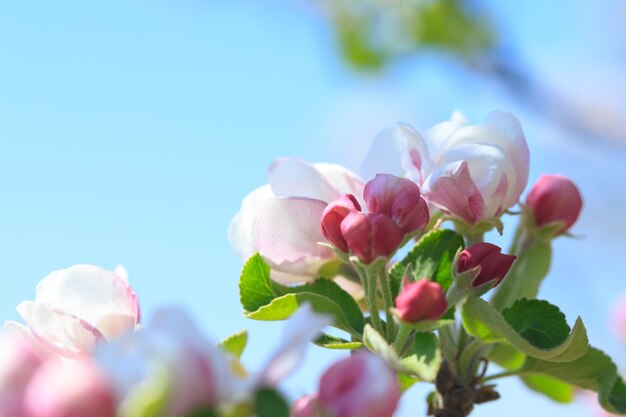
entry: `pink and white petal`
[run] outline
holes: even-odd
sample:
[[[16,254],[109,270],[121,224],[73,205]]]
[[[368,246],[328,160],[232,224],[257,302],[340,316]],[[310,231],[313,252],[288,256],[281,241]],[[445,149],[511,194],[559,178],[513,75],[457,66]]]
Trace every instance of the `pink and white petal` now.
[[[364,181],[356,174],[347,168],[338,164],[326,163],[314,163],[313,166],[322,174],[325,179],[336,192],[336,194],[327,196],[323,201],[330,202],[345,194],[352,194],[358,199],[360,199],[364,188]]]
[[[306,198],[280,198],[277,197],[265,200],[259,207],[260,213],[257,225],[257,239],[260,253],[272,269],[298,275],[316,275],[323,264],[330,260],[335,256],[332,250],[317,243],[325,240],[322,234],[320,223],[322,213],[327,204],[323,201]]]
[[[319,171],[309,162],[296,158],[289,157],[276,160],[271,166],[268,172],[269,183],[275,196],[280,197],[303,197],[328,202],[338,197],[340,194],[326,179],[323,174]]]
[[[94,327],[85,321],[74,316],[55,309],[48,305],[40,302],[34,302],[32,306],[30,321],[27,322],[28,326],[34,337],[38,339],[45,346],[63,356],[70,358],[78,358],[93,353],[98,342],[104,339],[103,335]]]
[[[398,124],[381,132],[374,140],[369,150],[361,169],[362,177],[367,180],[374,178],[376,174],[382,173],[391,174],[402,177],[406,177],[420,184],[427,173],[434,169],[426,143],[416,130],[405,124]]]
[[[67,314],[77,317],[95,327],[103,326],[99,330],[106,339],[118,336],[120,332],[134,328],[138,322],[140,314],[136,295],[130,286],[122,279],[113,272],[91,265],[75,265],[69,268],[52,272],[39,283],[36,290],[36,304],[51,306],[56,311],[62,311]],[[111,318],[116,318],[129,327],[124,327]]]
[[[231,246],[240,258],[245,261],[255,254],[258,250],[256,239],[256,225],[258,218],[260,202],[266,199],[274,197],[274,195],[269,184],[267,184],[254,190],[243,199],[239,212],[234,216],[229,225],[228,232],[228,238]]]
[[[433,151],[432,157],[435,162],[437,162],[440,155],[440,151],[445,151],[442,146],[450,136],[451,136],[458,130],[467,125],[468,121],[461,111],[455,110],[452,114],[450,120],[442,122],[433,126],[424,133],[424,138],[430,150]]]
[[[8,334],[21,340],[34,352],[43,360],[49,360],[58,359],[59,355],[55,350],[51,349],[34,336],[28,327],[14,321],[5,321],[4,327]]]
[[[322,315],[315,313],[309,304],[304,304],[286,323],[283,330],[280,344],[275,352],[271,357],[257,379],[257,385],[274,386],[295,369],[302,361],[307,347],[309,343],[319,336],[322,329],[332,323],[332,319],[328,316]]]
[[[275,270],[270,270],[270,275],[271,279],[278,283],[283,285],[287,285],[310,282],[314,281],[317,277],[313,275],[296,274]]]
[[[519,195],[515,195],[515,190],[511,187],[502,188],[502,177],[506,177],[506,185],[513,184],[516,180],[516,173],[510,159],[498,147],[474,143],[468,143],[448,150],[442,157],[443,164],[449,164],[461,161],[466,161],[473,181],[480,191],[487,207],[484,217],[493,217],[501,209],[508,209],[518,201]]]
[[[502,112],[493,112],[488,114],[485,120],[486,124],[498,129],[509,139],[510,149],[508,156],[511,160],[517,174],[517,178],[515,184],[510,184],[514,189],[518,199],[523,192],[527,184],[529,172],[530,160],[530,156],[528,146],[521,125],[516,117],[510,113]]]
[[[480,191],[472,179],[469,170],[467,162],[461,161],[447,165],[431,174],[422,188],[422,192],[429,202],[449,213],[462,219],[468,223],[473,224],[480,219],[484,218],[487,208]]]
[[[119,264],[114,268],[114,273],[124,281],[127,283],[129,282],[129,278],[127,269],[126,269],[123,265]]]

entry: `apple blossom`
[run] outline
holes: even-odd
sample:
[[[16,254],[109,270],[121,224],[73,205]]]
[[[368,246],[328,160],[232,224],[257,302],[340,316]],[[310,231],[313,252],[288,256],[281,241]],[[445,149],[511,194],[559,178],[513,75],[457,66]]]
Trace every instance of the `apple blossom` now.
[[[99,367],[90,361],[72,362],[49,361],[38,369],[29,384],[24,400],[27,417],[116,417],[116,410],[113,388],[111,382]]]
[[[272,269],[271,275],[273,279],[284,283],[305,281],[315,279],[322,266],[336,258],[334,253],[331,249],[318,245],[324,238],[319,226],[322,214],[328,202],[335,200],[345,194],[362,195],[363,189],[363,182],[358,176],[340,165],[323,163],[313,164],[294,158],[283,158],[274,162],[268,171],[269,184],[257,189],[244,198],[240,211],[236,214],[229,226],[229,239],[233,247],[242,259],[246,260],[258,251]]]
[[[15,322],[5,322],[5,327],[24,336],[41,352],[52,352],[68,358],[76,358],[92,353],[97,343],[103,340],[112,340],[127,331],[135,328],[140,318],[139,307],[135,293],[128,283],[114,273],[95,266],[87,265],[75,265],[69,268],[52,272],[37,285],[35,301],[24,301],[16,308],[26,323],[27,327]]]
[[[577,220],[581,212],[583,204],[581,195],[576,185],[568,178],[564,176],[552,174],[553,175],[542,175],[532,188],[527,197],[526,204],[530,209],[533,215],[534,224],[538,227],[559,223],[559,228],[554,232],[557,234],[565,233]]]
[[[229,362],[224,354],[212,343],[202,336],[192,321],[182,311],[175,309],[158,310],[147,326],[122,336],[109,344],[99,346],[95,354],[95,360],[105,371],[115,387],[115,397],[122,417],[135,415],[151,405],[151,401],[160,401],[167,417],[183,417],[197,408],[215,406],[221,401],[231,400],[235,392],[236,379],[229,369]]]
[[[473,285],[476,287],[491,281],[495,281],[495,286],[503,280],[516,258],[516,256],[501,253],[501,248],[491,243],[477,243],[464,250],[459,254],[457,262],[457,272],[462,273],[480,266],[480,271],[473,281]]]
[[[391,417],[397,406],[401,393],[395,374],[382,359],[370,353],[359,351],[353,355],[332,365],[323,375],[320,380],[318,396],[319,404],[327,410],[330,417]]]
[[[323,417],[327,416],[319,402],[317,395],[312,395],[299,398],[294,404],[292,408],[292,417]]]
[[[344,252],[349,252],[349,247],[341,231],[341,224],[348,214],[354,212],[361,211],[361,207],[355,197],[351,194],[347,194],[328,204],[323,212],[321,221],[322,233],[327,240],[332,243],[335,247]]]
[[[349,214],[341,223],[341,231],[351,252],[359,258],[362,263],[369,264],[379,257],[390,257],[398,248],[403,241],[404,235],[402,232],[388,216],[382,214],[378,214],[354,212]]]
[[[32,377],[40,366],[43,361],[32,348],[21,338],[5,334],[0,337],[0,416],[15,417],[25,417],[24,402],[24,398],[25,392]]]
[[[371,170],[394,173],[408,177],[420,185],[426,200],[454,218],[473,226],[481,221],[498,217],[507,209],[516,204],[527,183],[529,168],[529,151],[519,122],[512,114],[498,112],[489,113],[483,125],[469,125],[462,115],[456,112],[449,121],[438,124],[427,131],[423,136],[409,126],[401,124],[384,132],[376,138],[365,164],[370,174]]]
[[[438,283],[431,281],[426,278],[415,282],[405,283],[404,287],[396,299],[396,310],[401,320],[406,322],[415,323],[424,320],[437,320],[445,313],[448,307],[444,290]]]

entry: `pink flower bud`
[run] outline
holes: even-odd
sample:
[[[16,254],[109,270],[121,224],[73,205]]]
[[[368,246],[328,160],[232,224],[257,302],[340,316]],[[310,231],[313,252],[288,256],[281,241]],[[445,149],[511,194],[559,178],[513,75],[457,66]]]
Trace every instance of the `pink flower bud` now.
[[[401,393],[396,377],[383,360],[367,352],[361,351],[333,365],[325,372],[320,381],[319,396],[319,401],[333,417],[391,417],[397,406]]]
[[[323,408],[320,404],[317,395],[312,395],[308,396],[302,397],[296,401],[293,407],[292,412],[292,417],[323,417],[325,413],[324,414]]]
[[[404,234],[388,216],[381,214],[366,214],[358,212],[353,212],[348,214],[341,224],[341,232],[347,243],[350,250],[364,263],[369,264],[379,257],[389,257],[397,250],[403,239]]]
[[[464,272],[479,266],[481,267],[480,272],[473,282],[475,287],[496,279],[496,285],[503,279],[511,267],[517,256],[503,254],[498,246],[488,243],[477,243],[462,251],[459,256],[457,266],[458,273]]]
[[[80,363],[75,362],[64,364],[58,361],[45,363],[34,376],[25,395],[25,406],[28,417],[115,417],[116,411],[113,388],[98,367],[90,362]]]
[[[354,196],[350,194],[347,194],[330,203],[324,210],[322,214],[321,223],[322,232],[325,238],[329,241],[336,247],[343,252],[348,252],[349,250],[348,245],[341,232],[341,223],[349,213],[362,210],[358,202]]]
[[[543,226],[558,222],[562,222],[563,224],[556,233],[561,234],[568,230],[577,220],[581,212],[583,203],[581,195],[576,185],[569,179],[561,175],[553,175],[542,175],[533,187],[527,197],[526,202],[527,206],[531,208],[536,226]]]
[[[388,174],[377,174],[374,179],[370,181],[365,185],[364,192],[364,198],[369,212],[374,213],[384,214],[390,217],[397,226],[406,234],[414,232],[425,227],[429,220],[429,214],[428,205],[420,193],[420,188],[413,181]]]
[[[415,323],[424,320],[437,320],[444,314],[448,307],[443,288],[437,283],[427,279],[423,279],[416,282],[406,284],[401,292],[396,299],[396,307],[401,319],[406,322]]]
[[[26,415],[23,407],[23,396],[31,378],[41,364],[41,360],[25,342],[15,337],[3,336],[0,340],[0,416],[22,417]]]

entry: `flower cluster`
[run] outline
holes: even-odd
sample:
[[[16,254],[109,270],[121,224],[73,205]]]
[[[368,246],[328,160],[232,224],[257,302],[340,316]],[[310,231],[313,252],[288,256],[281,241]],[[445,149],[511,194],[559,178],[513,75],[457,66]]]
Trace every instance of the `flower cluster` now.
[[[582,211],[581,193],[571,180],[559,175],[542,175],[522,202],[529,174],[529,151],[519,122],[511,114],[491,113],[482,125],[469,125],[459,113],[421,134],[407,125],[398,125],[377,137],[365,162],[364,180],[348,169],[335,164],[313,164],[294,158],[278,159],[269,169],[269,182],[246,196],[228,231],[234,249],[247,261],[239,280],[240,298],[246,317],[259,320],[288,320],[277,348],[256,372],[249,372],[239,360],[248,340],[245,331],[216,344],[207,338],[181,309],[161,309],[141,325],[138,300],[122,267],[113,272],[89,265],[78,265],[51,273],[38,284],[35,299],[17,306],[24,323],[8,322],[0,341],[0,417],[289,417],[392,417],[406,388],[419,381],[434,384],[426,404],[429,416],[467,416],[475,405],[500,398],[493,381],[505,376],[531,374],[541,378],[532,388],[554,397],[547,381],[560,380],[566,391],[575,386],[598,391],[601,405],[610,412],[626,414],[626,389],[611,360],[589,345],[586,329],[580,318],[572,328],[556,306],[535,298],[549,269],[552,239],[567,235]],[[291,405],[278,386],[303,359],[305,348],[312,342],[321,347],[352,353],[323,371],[315,392],[301,397]],[[504,233],[503,215],[521,215],[508,252],[483,239],[492,228]],[[497,362],[506,372],[488,375],[488,363]]]

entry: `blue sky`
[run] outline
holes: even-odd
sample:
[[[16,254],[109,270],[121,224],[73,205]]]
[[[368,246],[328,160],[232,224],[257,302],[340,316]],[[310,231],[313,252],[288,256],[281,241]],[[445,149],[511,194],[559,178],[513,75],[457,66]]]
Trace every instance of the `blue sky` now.
[[[260,2],[251,0],[211,1],[146,1],[112,0],[105,2],[64,1],[44,2],[21,1],[0,3],[0,262],[1,275],[0,312],[4,319],[17,319],[15,305],[34,296],[35,284],[51,271],[81,262],[113,269],[117,263],[125,264],[146,316],[161,304],[183,304],[216,340],[245,327],[251,331],[251,350],[243,357],[253,370],[268,353],[280,331],[280,324],[251,322],[242,317],[236,288],[241,265],[228,246],[225,229],[244,195],[265,182],[266,167],[278,156],[298,156],[313,161],[341,162],[355,169],[377,131],[400,120],[424,128],[445,118],[458,107],[477,123],[491,109],[515,111],[524,125],[532,155],[531,180],[544,171],[566,173],[579,183],[586,199],[586,210],[575,232],[586,238],[557,241],[554,272],[546,283],[544,295],[563,308],[571,322],[580,314],[587,321],[593,343],[611,352],[625,365],[623,350],[607,326],[611,300],[626,288],[621,258],[626,247],[626,225],[621,214],[626,207],[626,151],[571,136],[514,100],[493,82],[465,71],[450,59],[429,54],[393,66],[381,77],[356,75],[340,62],[329,28],[311,7],[292,1]],[[519,42],[520,50],[541,77],[567,92],[604,90],[618,98],[625,81],[610,68],[626,55],[615,54],[619,31],[616,21],[618,2],[589,5],[577,0],[566,10],[537,2],[524,3],[524,9],[512,10],[490,1],[509,38]],[[503,401],[478,407],[474,415],[586,415],[579,407],[556,406],[511,382],[502,384]],[[339,354],[311,348],[306,365],[284,385],[292,397],[312,390],[323,364],[331,363]],[[403,402],[400,417],[422,413],[425,392],[421,387]]]

